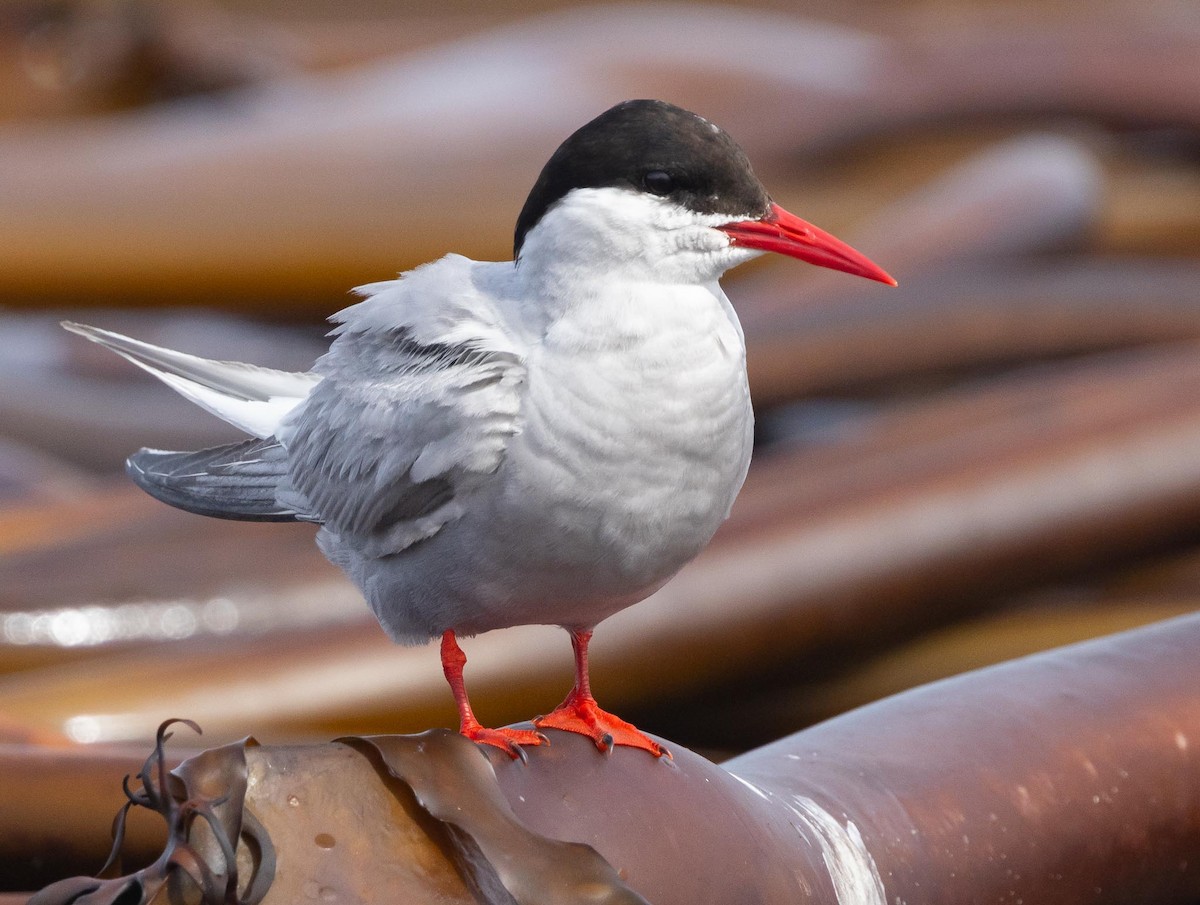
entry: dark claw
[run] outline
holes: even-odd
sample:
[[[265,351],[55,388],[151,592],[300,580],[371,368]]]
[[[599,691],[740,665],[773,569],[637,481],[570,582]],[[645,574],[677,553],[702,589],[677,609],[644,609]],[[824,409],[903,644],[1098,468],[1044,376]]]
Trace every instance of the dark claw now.
[[[598,740],[601,747],[606,753],[611,754],[614,748],[614,738],[612,734],[606,731]]]

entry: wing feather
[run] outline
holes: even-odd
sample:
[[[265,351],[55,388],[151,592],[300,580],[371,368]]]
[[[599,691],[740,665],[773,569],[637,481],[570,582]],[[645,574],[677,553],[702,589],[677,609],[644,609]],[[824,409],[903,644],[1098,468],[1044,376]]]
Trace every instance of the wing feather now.
[[[273,437],[265,440],[250,440],[192,452],[175,452],[143,449],[129,458],[126,464],[127,472],[137,485],[154,497],[175,507],[206,516],[231,519],[259,521],[288,521],[307,520],[306,515],[277,502],[277,489],[281,481],[286,480],[286,451]]]
[[[468,345],[418,344],[405,329],[340,336],[322,365],[326,377],[284,423],[291,486],[304,498],[303,508],[318,515],[327,529],[353,541],[356,548],[368,555],[389,555],[428,537],[462,513],[464,501],[477,486],[500,467],[510,438],[516,433],[525,368],[516,354],[483,351]]]
[[[131,472],[144,487],[177,506],[224,517],[295,518],[318,522],[362,556],[387,556],[433,535],[464,512],[470,499],[502,465],[509,442],[518,431],[525,372],[522,343],[514,339],[501,298],[511,302],[513,267],[449,256],[391,281],[362,288],[363,301],[335,315],[334,341],[312,373],[291,373],[239,363],[214,361],[162,348],[98,328],[65,322],[63,326],[120,354],[204,408],[264,441],[191,454],[145,451],[131,459]]]

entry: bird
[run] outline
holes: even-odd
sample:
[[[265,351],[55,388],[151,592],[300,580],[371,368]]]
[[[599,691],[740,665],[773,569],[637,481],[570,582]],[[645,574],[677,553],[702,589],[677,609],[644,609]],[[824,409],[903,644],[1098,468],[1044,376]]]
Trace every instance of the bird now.
[[[318,548],[354,581],[387,634],[398,643],[419,644],[440,638],[443,670],[456,702],[462,735],[515,756],[547,741],[546,728],[584,734],[603,752],[626,746],[669,757],[666,747],[597,704],[589,679],[588,652],[593,631],[605,618],[650,596],[702,550],[727,516],[751,463],[753,422],[743,329],[718,280],[729,269],[771,252],[894,286],[897,282],[863,254],[776,204],[755,175],[745,152],[723,128],[665,100],[635,99],[613,106],[569,135],[544,165],[516,219],[512,261],[479,262],[455,253],[354,291],[360,300],[331,316],[330,347],[308,372],[292,373],[169,350],[99,328],[67,322],[63,326],[123,356],[194,403],[245,432],[249,439],[198,451],[139,450],[125,466],[135,484],[166,504],[201,515],[226,519],[315,522]],[[520,624],[559,625],[569,633],[575,660],[575,684],[558,708],[533,720],[534,729],[484,727],[471,707],[464,680],[465,656],[457,639]]]

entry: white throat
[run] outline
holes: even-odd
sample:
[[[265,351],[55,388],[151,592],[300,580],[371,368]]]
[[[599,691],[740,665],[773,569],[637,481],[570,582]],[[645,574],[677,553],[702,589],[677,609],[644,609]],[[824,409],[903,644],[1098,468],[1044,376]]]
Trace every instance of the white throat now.
[[[558,300],[565,305],[587,304],[594,293],[589,287],[650,283],[671,286],[707,286],[715,283],[726,270],[762,254],[758,251],[732,245],[728,236],[715,228],[732,220],[728,215],[698,214],[662,198],[619,188],[574,189],[554,205],[526,236],[517,267],[519,282],[549,303]]]

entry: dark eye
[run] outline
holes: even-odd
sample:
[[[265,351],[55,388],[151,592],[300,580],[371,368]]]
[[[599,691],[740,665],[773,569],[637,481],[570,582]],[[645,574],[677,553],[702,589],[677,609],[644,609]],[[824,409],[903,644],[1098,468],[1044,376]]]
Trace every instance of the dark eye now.
[[[661,170],[655,170],[645,174],[642,179],[643,186],[646,190],[655,195],[664,196],[675,190],[675,181],[669,173]]]

